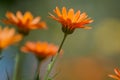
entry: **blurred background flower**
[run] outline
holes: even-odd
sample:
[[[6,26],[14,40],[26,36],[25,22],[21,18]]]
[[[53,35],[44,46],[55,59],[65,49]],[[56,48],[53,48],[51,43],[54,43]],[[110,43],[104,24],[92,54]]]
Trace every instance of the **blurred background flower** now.
[[[119,80],[120,80],[120,70],[117,68],[114,69],[115,75],[109,74],[108,76],[114,79]]]
[[[18,32],[24,34],[28,34],[30,30],[38,29],[45,28],[46,28],[46,23],[44,21],[40,21],[41,19],[41,17],[39,16],[34,18],[32,14],[30,13],[32,12],[28,12],[30,11],[25,12],[24,16],[20,11],[17,11],[15,16],[14,13],[10,12],[7,12],[6,15],[7,19],[3,19],[2,22],[6,24],[10,24],[14,25],[18,27]]]
[[[52,44],[50,44],[46,42],[39,42],[41,41],[35,42],[30,42],[30,41],[26,43],[21,49],[21,51],[23,51],[25,53],[29,53],[30,52],[34,54],[38,60],[41,60],[47,58],[51,56],[53,56],[57,53],[58,49],[58,46],[56,46]]]
[[[0,27],[0,50],[4,49],[9,46],[16,43],[16,42],[20,42],[18,41],[22,40],[22,35],[20,34],[15,33],[15,29],[13,28],[9,29],[11,28],[6,27],[2,29],[2,27]]]
[[[120,66],[120,14],[120,10],[119,12],[120,7],[119,2],[120,4],[120,0],[86,0],[35,0],[1,0],[0,3],[0,19],[6,18],[5,17],[5,15],[7,11],[12,11],[13,13],[19,10],[23,13],[27,11],[29,11],[36,16],[40,15],[41,16],[43,21],[46,21],[48,26],[48,30],[37,30],[31,31],[29,35],[25,38],[25,40],[38,41],[38,40],[42,41],[46,41],[57,44],[59,45],[63,37],[61,30],[60,24],[49,18],[48,17],[48,12],[51,12],[58,5],[61,9],[64,5],[67,8],[72,8],[76,11],[81,9],[81,12],[86,12],[94,21],[93,23],[88,26],[92,26],[92,29],[87,31],[82,29],[79,29],[74,32],[74,34],[70,35],[67,39],[63,47],[64,53],[63,57],[63,61],[59,61],[62,67],[61,68],[60,70],[66,68],[67,64],[70,64],[70,67],[75,61],[75,66],[68,70],[73,70],[74,72],[75,67],[77,67],[76,69],[79,71],[73,74],[77,77],[80,71],[81,71],[81,77],[77,78],[76,80],[85,79],[87,80],[87,76],[90,80],[113,80],[107,76],[109,75],[107,74],[113,73],[114,75],[113,69]],[[11,47],[4,50],[3,55],[5,56],[0,62],[0,80],[6,80],[6,69],[8,72],[9,76],[10,80],[12,80],[12,76],[11,72],[13,71],[14,59],[14,54],[17,53],[16,50],[16,45]],[[22,80],[31,80],[33,79],[34,69],[32,68],[36,68],[36,62],[35,58],[32,54],[28,54],[26,59],[24,60],[23,69]],[[41,76],[43,76],[46,65],[48,61],[46,61],[42,67],[42,72]],[[69,72],[65,72],[65,73],[67,77],[67,79],[75,80],[74,77],[66,74]],[[81,56],[83,60],[83,56],[85,58],[82,62],[81,60]],[[82,66],[79,69],[78,65]],[[96,79],[95,76],[93,75],[98,75]],[[5,24],[1,23],[0,24],[4,26],[4,25]],[[91,79],[90,76],[94,77],[94,78]],[[58,74],[58,78],[61,75],[61,72],[59,76]],[[101,62],[101,65],[97,64]],[[62,64],[66,64],[66,66],[62,65]],[[57,78],[56,76],[57,80],[59,80],[60,79]],[[33,62],[33,64],[30,63]],[[77,60],[75,59],[78,58]]]

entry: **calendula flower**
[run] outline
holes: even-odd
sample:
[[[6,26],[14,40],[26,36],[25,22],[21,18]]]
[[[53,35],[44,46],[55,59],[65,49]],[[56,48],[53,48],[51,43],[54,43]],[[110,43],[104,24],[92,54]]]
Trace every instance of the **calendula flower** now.
[[[42,59],[46,58],[50,56],[53,56],[57,53],[58,47],[52,44],[48,44],[47,42],[28,42],[25,44],[26,45],[22,47],[21,50],[26,53],[28,52],[32,52],[37,58],[41,60]]]
[[[15,34],[15,29],[13,28],[9,29],[8,27],[5,27],[3,30],[0,26],[0,49],[3,49],[15,43],[20,41],[22,39],[22,35],[18,34]]]
[[[120,80],[120,70],[117,68],[115,68],[114,71],[116,75],[108,75],[108,76],[117,80]]]
[[[56,15],[57,16],[55,16],[50,13],[49,14],[51,18],[61,23],[62,25],[62,29],[64,33],[70,34],[77,28],[91,29],[92,28],[84,25],[94,22],[93,21],[93,20],[89,18],[88,17],[88,16],[85,12],[81,13],[79,9],[76,13],[74,13],[74,9],[72,9],[72,8],[68,10],[68,13],[65,6],[64,8],[63,6],[61,13],[60,10],[57,6],[54,10],[53,10]]]
[[[24,33],[22,34],[27,34],[29,31],[30,30],[44,28],[46,28],[46,23],[43,21],[41,21],[41,17],[39,16],[34,18],[32,14],[30,14],[32,13],[28,11],[26,12],[24,13],[26,14],[23,14],[19,11],[17,11],[15,16],[12,12],[7,12],[6,15],[7,19],[3,19],[2,21],[7,24],[11,24],[17,26],[19,28],[19,32]]]

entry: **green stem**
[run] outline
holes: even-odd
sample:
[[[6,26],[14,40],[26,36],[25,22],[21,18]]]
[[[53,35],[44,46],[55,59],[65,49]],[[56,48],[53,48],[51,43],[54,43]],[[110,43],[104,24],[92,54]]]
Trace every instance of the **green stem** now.
[[[19,67],[20,57],[20,53],[17,53],[16,55],[15,62],[15,66],[14,71],[13,80],[17,80],[18,77],[17,77],[19,73],[19,69],[18,71]]]
[[[17,55],[16,53],[15,61],[15,65],[13,77],[13,80],[21,80],[21,78],[19,77],[21,73],[20,74],[20,70],[21,62],[22,54],[20,50],[21,46],[22,46],[25,39],[23,38],[21,42],[19,43],[18,48],[19,49]]]
[[[62,47],[65,40],[67,36],[67,34],[64,34],[64,37],[62,41],[58,50],[58,55],[60,52]]]
[[[40,75],[39,77],[40,72],[40,68],[41,64],[39,60],[38,64],[35,76],[35,80],[40,80]]]
[[[8,69],[5,69],[7,77],[7,80],[10,80],[9,77],[7,70]]]
[[[53,68],[54,65],[57,59],[62,48],[63,44],[64,43],[67,36],[67,34],[64,34],[64,37],[61,43],[57,53],[53,58],[53,59],[48,66],[48,69],[46,74],[44,80],[48,80],[49,76],[50,73]]]

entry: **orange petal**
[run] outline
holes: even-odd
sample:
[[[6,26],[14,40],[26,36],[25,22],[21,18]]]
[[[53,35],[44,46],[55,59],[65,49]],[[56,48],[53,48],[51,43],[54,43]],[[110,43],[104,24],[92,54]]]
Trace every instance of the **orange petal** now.
[[[87,14],[85,12],[81,14],[77,22],[81,22],[83,20],[87,18]]]
[[[78,18],[79,20],[80,14],[80,10],[75,13],[77,14],[75,14],[72,22],[77,22]]]
[[[17,42],[21,40],[22,40],[22,35],[18,34],[14,36],[12,42],[13,40],[13,43]]]
[[[12,21],[16,23],[18,22],[18,21],[15,15],[11,12],[7,12],[6,15],[7,18]]]
[[[6,29],[6,32],[2,32],[4,33],[0,36],[7,40],[9,39],[14,40],[13,37],[15,36],[15,32],[14,28],[9,29],[8,32]],[[12,44],[12,41],[11,42]]]
[[[23,17],[22,13],[19,11],[16,13],[16,18],[17,16],[18,20],[22,21]]]
[[[9,30],[8,26],[7,28],[6,26],[3,30],[3,33],[7,33]]]
[[[46,23],[42,21],[43,22],[36,23],[38,24],[33,24],[28,26],[30,30],[31,29],[35,29],[42,28],[47,29]]]
[[[120,78],[120,72],[118,68],[116,68],[115,67],[114,71]]]
[[[50,13],[49,14],[52,19],[53,17],[53,19],[58,21],[59,19],[55,17],[55,16]]]
[[[107,75],[110,77],[115,79],[120,80],[120,78],[118,76],[114,75]]]
[[[14,36],[15,32],[15,30],[16,29],[12,28],[8,30],[10,31],[6,32],[9,34],[6,36],[10,37]]]
[[[22,47],[21,50],[22,52],[27,53],[29,52],[29,49],[26,47]]]
[[[22,23],[23,22],[24,23],[31,22],[33,19],[33,17],[31,13],[30,12],[26,12],[23,17]]]
[[[25,45],[25,46],[31,53],[35,48],[35,44],[32,42],[27,42]]]
[[[62,16],[66,21],[67,15],[67,11],[65,7],[63,7],[62,10]]]
[[[74,16],[74,10],[72,9],[71,8],[68,12],[68,17],[72,22],[72,20]]]
[[[62,16],[60,11],[58,7],[55,7],[57,8],[53,11],[58,15],[56,16],[61,17]]]
[[[92,23],[94,21],[92,19],[88,18],[82,21],[81,22],[81,23],[86,24]]]
[[[47,29],[47,26],[45,22],[43,21],[42,21],[38,23],[38,26],[42,28]]]
[[[5,48],[10,45],[11,40],[3,40],[5,41],[1,41],[0,47],[3,48]]]
[[[34,18],[32,22],[31,23],[31,24],[35,24],[39,23],[39,22],[41,18],[39,17],[35,17],[37,18]]]

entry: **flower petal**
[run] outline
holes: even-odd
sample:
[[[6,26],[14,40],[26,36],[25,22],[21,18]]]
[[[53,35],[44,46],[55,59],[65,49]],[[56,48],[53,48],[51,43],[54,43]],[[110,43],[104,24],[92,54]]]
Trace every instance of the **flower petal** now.
[[[72,22],[74,15],[74,10],[72,9],[71,8],[68,12],[68,20],[69,18]]]
[[[120,72],[118,68],[116,68],[115,67],[114,71],[120,78]]]
[[[74,23],[75,21],[76,23],[80,16],[80,10],[75,13],[77,14],[75,14],[72,22]]]
[[[120,80],[120,78],[118,76],[114,75],[107,75],[110,77],[115,79]]]
[[[23,17],[22,13],[19,11],[17,11],[16,16],[20,22],[21,20],[22,22]]]
[[[17,42],[21,40],[22,40],[22,35],[18,34],[14,36],[12,42],[13,40],[13,43]]]
[[[31,13],[30,12],[26,12],[23,17],[22,22],[25,23],[30,23],[33,19],[33,17]]]
[[[13,22],[16,22],[17,24],[18,20],[12,12],[7,12],[6,15],[7,18]]]
[[[85,12],[81,14],[77,22],[80,22],[87,18],[87,14]]]
[[[63,19],[65,19],[66,21],[67,17],[67,12],[65,7],[63,7],[62,10],[62,15]]]
[[[56,17],[50,13],[49,12],[50,17],[55,20],[59,20],[60,19]]]
[[[53,11],[58,15],[56,16],[61,17],[62,16],[60,11],[58,7],[55,7],[57,8]]]
[[[35,17],[37,18],[34,18],[32,22],[31,23],[31,24],[35,24],[39,23],[39,22],[41,18],[39,17]]]

